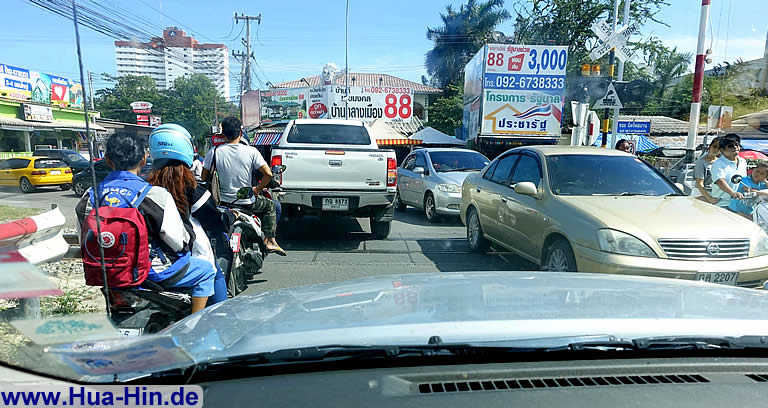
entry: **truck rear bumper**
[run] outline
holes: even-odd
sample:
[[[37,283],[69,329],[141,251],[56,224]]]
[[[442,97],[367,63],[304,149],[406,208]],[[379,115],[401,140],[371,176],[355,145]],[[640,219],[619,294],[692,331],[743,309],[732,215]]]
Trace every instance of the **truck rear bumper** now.
[[[295,206],[299,208],[302,213],[311,214],[343,215],[357,217],[373,217],[380,221],[388,221],[392,219],[393,209],[393,204],[395,193],[387,191],[369,192],[343,191],[280,191],[275,195],[282,205]],[[323,198],[348,198],[348,210],[323,210]]]

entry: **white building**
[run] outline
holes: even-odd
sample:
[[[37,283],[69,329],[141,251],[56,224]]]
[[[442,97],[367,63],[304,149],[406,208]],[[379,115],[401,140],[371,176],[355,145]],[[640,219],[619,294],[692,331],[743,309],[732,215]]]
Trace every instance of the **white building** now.
[[[194,38],[186,36],[184,32],[176,27],[169,27],[164,30],[162,38],[152,38],[149,43],[144,43],[124,41],[115,41],[117,72],[117,76],[132,75],[144,75],[152,77],[159,89],[169,89],[176,78],[189,74],[201,73],[210,78],[224,98],[230,99],[230,77],[228,48],[223,44],[200,44]]]

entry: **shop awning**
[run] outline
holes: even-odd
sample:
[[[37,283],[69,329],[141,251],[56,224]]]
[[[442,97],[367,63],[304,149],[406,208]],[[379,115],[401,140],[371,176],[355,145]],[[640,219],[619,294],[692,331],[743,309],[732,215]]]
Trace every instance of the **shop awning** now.
[[[282,128],[278,129],[258,129],[254,132],[250,132],[247,135],[249,139],[251,139],[250,146],[256,146],[275,145],[279,143],[283,132]]]
[[[28,131],[41,130],[54,131],[58,130],[77,131],[86,131],[85,121],[81,122],[55,120],[51,122],[39,122],[27,121],[22,119],[10,117],[0,117],[0,128],[7,130],[17,130]],[[92,131],[103,132],[108,130],[98,124],[90,124],[89,126]]]
[[[397,132],[385,122],[377,119],[369,125],[379,146],[400,146],[417,145],[422,143],[422,140],[418,139],[409,139]]]

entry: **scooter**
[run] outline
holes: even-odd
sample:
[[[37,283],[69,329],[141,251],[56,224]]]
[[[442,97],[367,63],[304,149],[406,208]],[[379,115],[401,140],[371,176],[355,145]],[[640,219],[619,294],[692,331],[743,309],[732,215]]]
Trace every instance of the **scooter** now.
[[[179,289],[168,291],[158,284],[147,280],[139,288],[119,289],[109,289],[108,294],[111,319],[120,332],[125,336],[135,336],[154,333],[158,332],[171,324],[188,316],[191,308],[191,290],[186,291]],[[102,287],[102,294],[106,295],[106,290]]]

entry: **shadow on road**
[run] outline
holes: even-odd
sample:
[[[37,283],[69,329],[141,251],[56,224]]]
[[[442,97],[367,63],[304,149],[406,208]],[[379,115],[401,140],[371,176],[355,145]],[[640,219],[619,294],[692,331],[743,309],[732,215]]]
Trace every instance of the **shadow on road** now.
[[[454,227],[459,226],[463,226],[459,216],[442,216],[437,223],[428,222],[422,210],[408,207],[404,212],[396,211],[394,219],[399,222],[412,225],[421,226],[433,226],[437,227],[446,226]]]
[[[416,240],[421,253],[412,253],[411,256],[416,264],[427,261],[433,263],[440,272],[500,271],[528,271],[539,270],[536,265],[518,256],[505,252],[491,251],[487,253],[471,253],[466,239],[440,239],[438,240]]]
[[[277,231],[277,239],[281,246],[287,250],[312,251],[321,250],[331,250],[338,251],[355,250],[359,248],[362,242],[371,238],[371,234],[363,230],[357,219],[345,217],[327,217],[304,216],[300,217],[287,217],[280,220]]]

